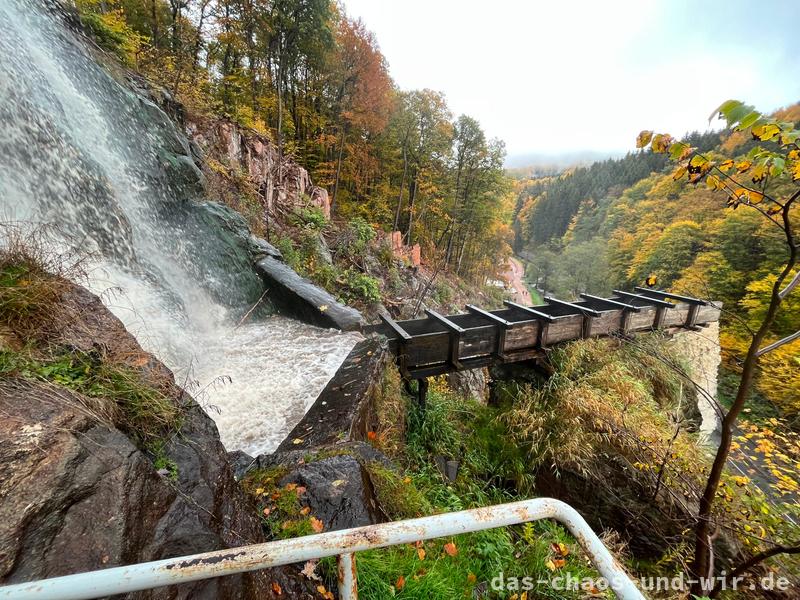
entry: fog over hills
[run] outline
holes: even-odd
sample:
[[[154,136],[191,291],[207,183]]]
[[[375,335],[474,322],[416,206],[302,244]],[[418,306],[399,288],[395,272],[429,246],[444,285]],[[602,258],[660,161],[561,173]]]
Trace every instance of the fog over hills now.
[[[510,155],[506,158],[505,165],[506,169],[523,170],[532,175],[545,175],[550,174],[554,171],[559,171],[573,166],[586,165],[609,158],[615,158],[625,155],[620,151],[610,151],[606,152],[585,150],[559,153],[548,153],[534,152]]]

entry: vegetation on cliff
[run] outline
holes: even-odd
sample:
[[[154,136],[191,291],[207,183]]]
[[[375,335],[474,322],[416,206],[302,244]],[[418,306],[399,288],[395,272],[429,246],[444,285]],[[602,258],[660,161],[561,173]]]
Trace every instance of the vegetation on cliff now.
[[[280,155],[290,155],[309,171],[316,184],[329,189],[333,216],[347,220],[359,217],[387,231],[400,230],[407,244],[420,243],[426,261],[481,283],[502,267],[497,258],[510,254],[512,194],[503,170],[505,151],[500,140],[488,140],[476,119],[463,115],[454,118],[442,94],[429,90],[400,91],[393,83],[375,37],[360,22],[348,18],[342,6],[327,0],[283,0],[279,1],[201,0],[170,2],[164,0],[76,0],[82,20],[101,45],[114,52],[129,65],[173,94],[193,115],[223,115],[274,140]],[[256,216],[267,222],[277,217],[266,213]]]

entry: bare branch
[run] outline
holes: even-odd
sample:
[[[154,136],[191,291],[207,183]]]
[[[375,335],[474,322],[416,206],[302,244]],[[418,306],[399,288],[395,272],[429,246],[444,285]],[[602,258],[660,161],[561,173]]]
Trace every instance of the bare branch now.
[[[782,346],[795,340],[800,339],[800,329],[798,331],[792,334],[758,350],[756,356],[760,357],[761,356]]]
[[[778,545],[754,555],[733,570],[724,578],[724,582],[720,581],[708,595],[711,598],[715,598],[723,590],[723,583],[727,584],[760,563],[769,558],[781,554],[800,554],[800,545],[788,546]]]

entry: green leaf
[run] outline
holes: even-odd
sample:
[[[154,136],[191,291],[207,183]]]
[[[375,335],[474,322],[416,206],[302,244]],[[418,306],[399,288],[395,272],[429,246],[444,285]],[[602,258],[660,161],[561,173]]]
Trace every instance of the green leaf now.
[[[689,145],[683,142],[675,142],[670,146],[669,151],[669,155],[671,160],[675,161],[679,160],[683,157],[685,150],[689,149]]]
[[[737,100],[728,100],[722,104],[711,113],[708,120],[711,121],[719,115],[721,115],[726,118],[729,111],[737,106],[741,106],[743,104]]]
[[[754,125],[761,118],[762,114],[756,111],[752,111],[743,118],[741,120],[737,128],[739,130],[743,130]]]
[[[785,159],[779,157],[775,157],[772,159],[772,163],[770,167],[770,176],[776,177],[780,175],[784,171],[785,165]]]

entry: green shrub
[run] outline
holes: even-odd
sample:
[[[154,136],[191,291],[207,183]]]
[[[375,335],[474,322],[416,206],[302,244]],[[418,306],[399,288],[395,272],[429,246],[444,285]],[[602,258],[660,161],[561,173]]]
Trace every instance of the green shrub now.
[[[341,281],[345,289],[344,293],[344,297],[348,302],[359,301],[366,303],[380,302],[381,298],[380,284],[378,280],[353,268],[349,268],[342,273]]]
[[[302,208],[297,212],[293,214],[290,220],[293,224],[315,231],[321,231],[327,227],[328,221],[323,212],[318,206],[308,206]]]

